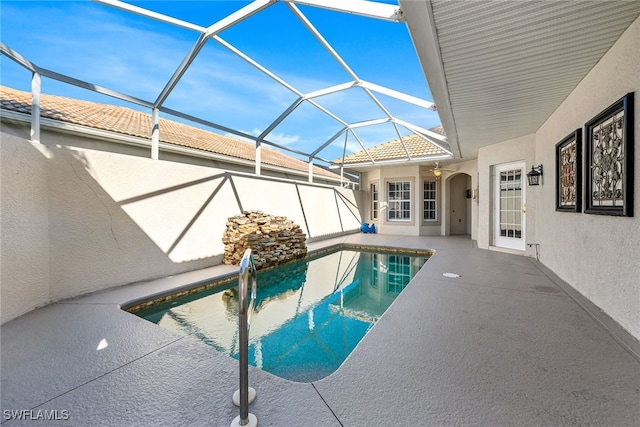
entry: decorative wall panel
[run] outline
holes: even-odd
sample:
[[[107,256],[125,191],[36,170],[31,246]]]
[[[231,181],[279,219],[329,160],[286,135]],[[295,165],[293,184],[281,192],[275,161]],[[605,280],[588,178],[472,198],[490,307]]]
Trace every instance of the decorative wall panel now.
[[[634,136],[633,131],[633,93],[629,93],[588,122],[585,126],[586,145],[585,172],[585,213],[624,216],[633,216],[633,176],[634,172],[633,155]]]
[[[581,208],[581,193],[582,137],[582,129],[578,129],[566,137],[556,145],[556,210],[563,212],[579,212]]]

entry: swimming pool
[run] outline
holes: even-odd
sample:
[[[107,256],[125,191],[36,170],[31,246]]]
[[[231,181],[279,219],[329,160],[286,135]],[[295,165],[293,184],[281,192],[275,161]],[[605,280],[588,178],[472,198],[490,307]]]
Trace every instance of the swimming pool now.
[[[308,382],[323,378],[336,370],[429,258],[429,253],[376,252],[359,249],[337,249],[290,263],[268,270],[258,272],[258,292],[249,337],[249,363],[273,374],[293,381]],[[177,299],[134,313],[169,330],[194,337],[233,357],[238,358],[238,303],[236,295],[237,279],[228,284]]]

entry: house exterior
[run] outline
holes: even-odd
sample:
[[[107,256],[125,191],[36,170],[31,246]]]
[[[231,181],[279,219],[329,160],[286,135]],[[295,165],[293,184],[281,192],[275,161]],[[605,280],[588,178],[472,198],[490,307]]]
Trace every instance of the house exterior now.
[[[365,221],[376,226],[376,232],[383,234],[410,235],[418,236],[429,235],[466,235],[473,236],[475,229],[472,220],[472,210],[477,208],[477,203],[473,203],[472,176],[476,176],[474,162],[450,164],[449,157],[444,149],[414,134],[373,147],[366,151],[361,151],[335,161],[346,168],[360,174],[362,190],[366,190],[366,205],[363,210],[363,216]],[[439,126],[429,130],[444,136],[444,129]],[[441,156],[445,160],[437,165],[432,159]],[[429,160],[420,159],[420,156],[429,156]],[[407,152],[411,158],[406,157]]]

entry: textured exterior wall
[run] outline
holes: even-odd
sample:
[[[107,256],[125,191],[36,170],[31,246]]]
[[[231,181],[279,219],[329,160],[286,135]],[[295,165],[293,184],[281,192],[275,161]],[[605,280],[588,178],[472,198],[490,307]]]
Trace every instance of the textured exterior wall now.
[[[49,248],[47,238],[49,231],[49,220],[47,196],[48,179],[45,155],[36,147],[29,144],[25,147],[22,140],[3,133],[0,148],[0,282],[1,305],[0,309],[2,322],[6,321],[34,308],[46,304],[51,299],[48,285],[50,281]]]
[[[451,191],[449,187],[451,180],[460,174],[465,174],[471,177],[470,187],[472,191],[478,188],[478,168],[476,160],[472,160],[450,165],[446,165],[446,168],[455,170],[455,173],[445,173],[443,181],[449,195]],[[470,208],[468,215],[468,225],[472,240],[477,240],[478,224],[478,214],[479,198],[468,200],[467,207]],[[444,197],[443,200],[442,219],[443,217],[442,232],[443,236],[451,234],[451,226],[449,222],[450,218],[450,197]]]
[[[393,166],[385,167],[380,169],[380,206],[381,208],[379,220],[380,225],[379,229],[381,234],[387,234],[413,236],[419,235],[420,227],[422,223],[418,209],[421,204],[421,191],[420,168],[417,164],[410,166]],[[397,182],[400,181],[409,181],[411,184],[411,221],[392,221],[388,220],[388,210],[389,202],[387,198],[387,186],[388,182]]]
[[[537,196],[539,205],[545,208],[537,217],[539,241],[541,245],[541,261],[572,286],[597,305],[636,337],[640,338],[640,144],[640,20],[638,18],[627,30],[610,50],[536,133],[536,162],[545,164],[545,182]],[[634,119],[635,147],[635,178],[634,182],[635,218],[555,212],[555,144],[578,128],[584,128],[584,124],[601,111],[629,92],[635,92],[635,115]]]
[[[2,324],[38,306],[100,289],[206,267],[221,263],[224,246],[221,241],[227,219],[245,210],[254,209],[287,216],[299,224],[310,239],[359,229],[361,221],[358,206],[360,196],[353,191],[333,187],[254,177],[207,167],[144,158],[116,153],[63,146],[56,147],[30,143],[24,139],[3,133],[0,145],[2,149],[2,233],[1,261]]]
[[[418,236],[435,235],[450,235],[450,184],[453,177],[460,174],[465,174],[470,177],[472,189],[478,187],[477,179],[478,173],[475,161],[468,161],[445,166],[448,169],[456,170],[454,172],[444,172],[438,181],[438,220],[433,222],[422,222],[422,201],[423,193],[422,182],[426,179],[432,180],[436,179],[432,171],[433,167],[416,165],[402,166],[386,166],[368,171],[362,174],[362,188],[366,193],[366,199],[362,206],[364,207],[362,216],[370,223],[374,223],[379,234]],[[387,221],[387,182],[409,180],[412,186],[412,221]],[[477,201],[468,202],[469,210],[467,215],[468,229],[471,233],[472,239],[476,239],[477,227],[478,205]],[[376,222],[371,219],[371,194],[370,189],[372,183],[377,183],[379,190],[379,218]]]

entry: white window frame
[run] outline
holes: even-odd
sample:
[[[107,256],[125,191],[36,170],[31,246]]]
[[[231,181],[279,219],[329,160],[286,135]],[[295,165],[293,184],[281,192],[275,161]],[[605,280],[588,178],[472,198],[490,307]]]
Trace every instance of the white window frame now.
[[[373,182],[370,184],[371,192],[371,219],[375,221],[379,219],[379,205],[380,201],[379,194],[379,182]]]
[[[399,294],[408,284],[411,279],[411,260],[409,256],[403,255],[391,255],[388,257],[387,272],[387,292]]]
[[[389,180],[386,184],[387,214],[387,221],[392,222],[411,222],[412,218],[411,214],[412,208],[411,198],[412,190],[411,180]],[[396,217],[392,218],[391,216],[392,212],[400,212],[402,216],[400,218]],[[393,197],[392,199],[391,186],[398,186],[398,185],[402,186],[399,190],[394,188],[393,193]],[[405,189],[405,184],[408,184],[408,189]],[[408,203],[408,208],[402,207]],[[394,209],[394,206],[399,206],[399,209]],[[408,193],[408,198],[403,197]],[[407,213],[408,217],[403,216]]]
[[[429,223],[438,221],[438,180],[425,179],[423,180],[422,197],[422,216],[423,222],[429,222]],[[431,209],[427,209],[424,205],[428,202],[432,202],[434,207]],[[433,184],[433,188],[429,190],[425,189],[425,184]],[[426,212],[433,212],[434,218],[427,218]],[[433,198],[427,198],[427,192],[432,193]]]

